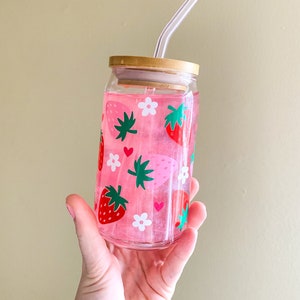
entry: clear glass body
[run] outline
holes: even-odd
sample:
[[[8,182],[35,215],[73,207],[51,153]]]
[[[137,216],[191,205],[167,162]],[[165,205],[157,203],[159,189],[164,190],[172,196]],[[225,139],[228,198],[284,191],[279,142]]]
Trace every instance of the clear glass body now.
[[[197,119],[199,108],[199,95],[197,90],[195,76],[185,73],[176,72],[172,73],[154,70],[129,69],[122,67],[114,67],[109,81],[106,87],[104,95],[102,121],[95,194],[95,203],[94,208],[98,223],[100,233],[106,240],[119,246],[136,249],[144,249],[163,248],[174,242],[180,235],[185,228],[188,215],[191,181],[194,160],[195,138],[197,127]]]

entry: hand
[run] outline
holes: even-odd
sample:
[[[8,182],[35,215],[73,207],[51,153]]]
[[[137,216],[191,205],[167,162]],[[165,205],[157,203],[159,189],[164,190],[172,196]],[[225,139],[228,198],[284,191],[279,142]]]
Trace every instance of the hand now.
[[[90,300],[94,299],[109,300],[129,299],[134,300],[149,299],[153,300],[164,299],[171,299],[174,292],[176,284],[182,272],[184,267],[194,250],[197,238],[197,231],[204,221],[206,217],[206,210],[204,205],[199,202],[192,202],[190,206],[187,227],[177,241],[166,249],[158,250],[150,250],[144,251],[130,250],[115,246],[105,241],[100,235],[98,230],[96,217],[91,209],[85,201],[79,195],[69,195],[66,201],[67,207],[74,220],[75,226],[83,261],[82,268],[82,274],[76,297],[77,300]],[[198,182],[194,179],[192,180],[191,199],[195,196],[199,188]]]

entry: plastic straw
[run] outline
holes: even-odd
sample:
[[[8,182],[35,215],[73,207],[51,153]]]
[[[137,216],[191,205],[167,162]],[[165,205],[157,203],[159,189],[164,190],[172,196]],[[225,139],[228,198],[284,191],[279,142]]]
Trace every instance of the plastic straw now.
[[[182,5],[177,11],[172,18],[164,28],[161,33],[158,39],[155,50],[154,55],[154,57],[163,58],[165,54],[168,43],[171,36],[181,23],[183,20],[193,7],[196,4],[197,0],[186,0]]]

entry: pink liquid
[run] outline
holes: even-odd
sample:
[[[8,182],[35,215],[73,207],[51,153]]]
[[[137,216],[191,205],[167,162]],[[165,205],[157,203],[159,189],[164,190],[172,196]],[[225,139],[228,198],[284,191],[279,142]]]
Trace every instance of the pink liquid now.
[[[131,248],[143,249],[163,247],[171,243],[180,235],[186,224],[188,212],[190,187],[193,166],[194,148],[199,104],[198,93],[182,95],[167,95],[145,94],[141,95],[131,94],[106,93],[104,97],[104,104],[101,137],[99,152],[99,162],[95,194],[95,210],[101,235],[107,240],[119,245]]]

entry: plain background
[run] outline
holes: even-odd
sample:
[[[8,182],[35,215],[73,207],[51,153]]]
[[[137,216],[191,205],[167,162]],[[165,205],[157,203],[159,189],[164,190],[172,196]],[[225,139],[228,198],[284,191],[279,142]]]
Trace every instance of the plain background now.
[[[239,0],[213,1],[199,2],[171,39],[166,57],[200,63],[199,88],[201,92],[201,105],[195,174],[202,186],[197,198],[207,205],[208,219],[200,231],[197,248],[178,285],[174,299],[239,300],[295,300],[300,298],[300,116],[300,0]],[[97,160],[102,93],[110,72],[108,65],[108,56],[119,54],[152,56],[158,34],[182,1],[176,0],[126,1],[80,0],[0,0],[0,186],[0,299],[53,300],[73,299],[81,271],[81,261],[72,221],[65,208],[65,195],[78,192],[92,204]]]

